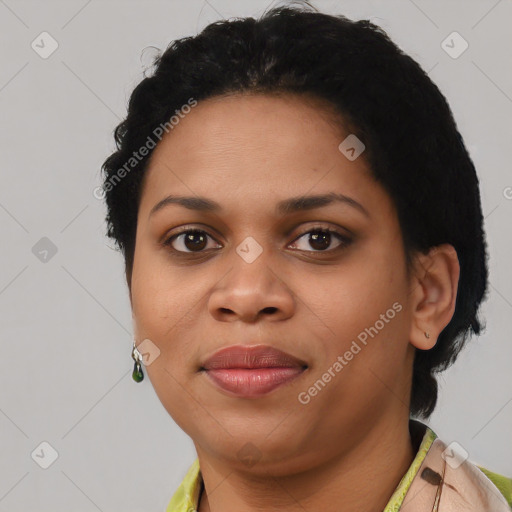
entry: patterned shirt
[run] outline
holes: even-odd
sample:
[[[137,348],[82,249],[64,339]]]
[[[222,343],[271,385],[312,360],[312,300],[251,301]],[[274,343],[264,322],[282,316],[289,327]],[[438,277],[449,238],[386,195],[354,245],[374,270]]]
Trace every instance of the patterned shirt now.
[[[200,494],[203,488],[203,481],[199,464],[199,459],[197,457],[188,470],[182,482],[173,496],[166,509],[166,512],[196,512],[199,505]],[[412,482],[416,475],[427,453],[437,436],[428,426],[424,425],[417,421],[411,420],[413,424],[423,427],[424,433],[415,457],[409,468],[402,478],[391,497],[383,512],[398,512],[401,506]],[[512,507],[512,479],[492,472],[484,468],[477,466],[496,486]]]

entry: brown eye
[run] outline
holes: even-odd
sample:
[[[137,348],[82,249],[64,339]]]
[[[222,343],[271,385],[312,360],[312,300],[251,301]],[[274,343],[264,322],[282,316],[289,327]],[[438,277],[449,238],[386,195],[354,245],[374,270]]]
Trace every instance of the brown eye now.
[[[338,249],[342,249],[350,244],[352,241],[349,237],[335,230],[324,227],[316,227],[305,232],[301,235],[292,243],[291,247],[302,251],[315,253],[320,252],[333,252]],[[163,245],[171,248],[175,253],[182,254],[202,253],[209,249],[222,247],[218,242],[205,231],[198,229],[185,229],[180,232],[169,237],[163,244]],[[333,247],[330,247],[335,241],[339,243]],[[208,246],[209,242],[213,242],[213,245]]]
[[[314,229],[307,231],[297,238],[293,244],[294,248],[305,251],[314,252],[328,252],[347,245],[352,241],[349,238],[333,230],[324,228],[314,228]],[[338,241],[338,245],[333,248],[329,248],[333,241],[333,239]],[[297,240],[300,240],[304,239],[303,247],[298,246]],[[306,245],[314,249],[313,251]],[[305,237],[309,234],[308,238]]]
[[[320,250],[324,250],[329,248],[331,241],[331,233],[326,231],[316,231],[310,233],[310,237],[308,241],[314,249]]]
[[[172,236],[165,242],[165,245],[171,246],[174,251],[181,252],[200,252],[207,247],[208,241],[209,238],[213,240],[205,231],[199,230],[187,230]]]

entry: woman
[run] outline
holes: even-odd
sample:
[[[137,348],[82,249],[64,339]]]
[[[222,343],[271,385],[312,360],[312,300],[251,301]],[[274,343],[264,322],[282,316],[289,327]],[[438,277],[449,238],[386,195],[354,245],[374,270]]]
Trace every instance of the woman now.
[[[478,181],[475,169],[443,95],[413,59],[403,53],[378,26],[301,8],[272,9],[259,20],[248,18],[211,24],[197,36],[176,41],[157,59],[154,74],[145,78],[132,93],[127,117],[116,129],[117,150],[104,164],[108,232],[123,253],[134,322],[134,380],[143,380],[142,363],[165,409],[193,441],[198,455],[166,511],[340,510],[387,511],[510,510],[512,480],[471,464],[461,446],[443,443],[427,425],[413,418],[429,419],[437,400],[436,373],[452,364],[470,333],[479,334],[481,325],[476,313],[486,292],[488,271]]]

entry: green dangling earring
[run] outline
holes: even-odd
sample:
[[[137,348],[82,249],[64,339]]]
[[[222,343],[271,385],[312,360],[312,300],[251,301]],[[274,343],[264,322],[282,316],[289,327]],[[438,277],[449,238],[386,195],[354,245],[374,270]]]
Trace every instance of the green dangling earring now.
[[[144,379],[144,375],[142,371],[141,363],[143,359],[142,360],[142,356],[136,347],[134,340],[132,352],[132,358],[135,360],[134,367],[132,374],[132,377],[134,381],[139,383]]]

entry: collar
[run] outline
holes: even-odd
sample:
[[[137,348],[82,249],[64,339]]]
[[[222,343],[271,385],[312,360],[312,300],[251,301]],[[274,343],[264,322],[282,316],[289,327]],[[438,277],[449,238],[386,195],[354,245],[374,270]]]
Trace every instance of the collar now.
[[[409,512],[451,512],[461,510],[468,512],[480,512],[484,510],[492,510],[496,512],[506,512],[512,510],[512,480],[489,472],[465,460],[458,460],[451,445],[447,445],[427,426],[418,421],[410,419],[409,429],[413,446],[418,447],[415,458],[397,486],[383,512],[397,512],[401,510]],[[197,512],[200,494],[203,489],[203,481],[199,465],[199,459],[196,458],[168,505],[165,512]],[[506,493],[494,483],[501,482],[502,487],[507,489]]]

